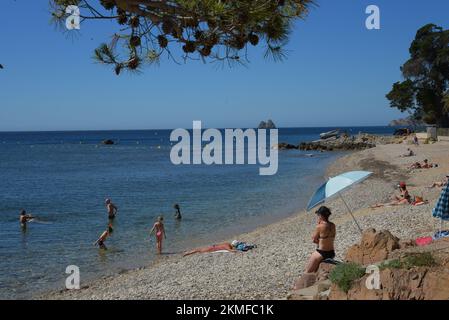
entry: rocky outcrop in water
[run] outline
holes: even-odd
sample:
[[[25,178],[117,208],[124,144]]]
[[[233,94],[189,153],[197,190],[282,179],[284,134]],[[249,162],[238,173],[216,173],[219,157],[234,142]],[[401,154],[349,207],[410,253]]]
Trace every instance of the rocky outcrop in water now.
[[[261,121],[258,127],[258,129],[276,129],[276,126],[272,120],[271,119],[266,122],[265,121]]]
[[[299,145],[299,150],[312,151],[336,151],[357,150],[361,150],[373,148],[378,144],[383,144],[400,143],[403,141],[403,137],[383,136],[373,135],[364,133],[360,133],[355,136],[351,136],[344,134],[339,137],[333,137],[326,139],[322,139],[310,142],[304,142]]]
[[[299,147],[300,146],[287,143],[283,143],[283,142],[275,146],[275,149],[280,150],[292,150],[299,149]]]
[[[108,139],[107,140],[103,140],[102,143],[104,145],[113,145],[116,143],[112,140]]]

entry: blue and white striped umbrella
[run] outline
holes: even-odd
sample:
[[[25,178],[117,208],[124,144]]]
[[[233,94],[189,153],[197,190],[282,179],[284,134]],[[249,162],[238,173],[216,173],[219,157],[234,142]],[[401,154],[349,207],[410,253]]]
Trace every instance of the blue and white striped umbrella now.
[[[443,190],[438,200],[434,209],[433,210],[433,217],[441,219],[445,221],[449,221],[449,185],[447,185]]]
[[[347,204],[340,193],[352,186],[363,181],[373,174],[372,172],[362,171],[354,171],[350,172],[347,172],[337,176],[329,179],[327,182],[320,186],[312,197],[307,207],[307,211],[309,211],[315,207],[334,197],[338,195],[340,196],[347,209],[353,218],[360,232],[363,232],[360,226],[357,222],[352,212]]]
[[[361,182],[366,179],[373,174],[372,172],[362,171],[354,171],[350,172],[347,172],[335,177],[331,178],[319,188],[312,197],[307,207],[307,211],[309,211],[315,207],[321,204],[345,190],[353,185]]]

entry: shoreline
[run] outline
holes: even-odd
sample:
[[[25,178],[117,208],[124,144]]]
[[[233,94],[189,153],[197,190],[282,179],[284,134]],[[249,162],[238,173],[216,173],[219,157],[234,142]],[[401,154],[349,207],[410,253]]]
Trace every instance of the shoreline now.
[[[257,244],[258,248],[247,253],[227,254],[220,253],[197,255],[183,258],[179,255],[158,258],[148,266],[95,280],[85,284],[83,289],[75,291],[53,291],[33,297],[37,299],[184,299],[190,300],[207,299],[285,299],[296,278],[301,275],[309,255],[316,248],[309,239],[315,223],[314,216],[301,211],[278,221],[234,237],[239,240]],[[437,143],[433,145],[423,145],[416,148],[418,156],[413,158],[398,158],[408,146],[403,144],[380,145],[372,149],[354,152],[344,155],[328,166],[326,173],[331,176],[344,171],[360,169],[373,171],[374,175],[359,186],[345,192],[345,198],[363,228],[389,229],[393,234],[401,238],[408,238],[428,235],[435,223],[431,217],[431,207],[439,194],[436,189],[426,191],[424,186],[445,175],[449,168],[443,161],[449,154],[449,144]],[[359,234],[340,200],[336,199],[326,203],[334,213],[332,221],[337,224],[337,238],[336,242],[337,260],[343,260],[343,255],[347,248],[359,240]],[[369,205],[386,200],[387,195],[394,191],[393,186],[403,180],[408,181],[411,194],[424,195],[431,203],[420,207],[407,206],[376,209],[368,209]],[[410,175],[401,165],[426,158],[440,164],[439,168],[431,169]]]

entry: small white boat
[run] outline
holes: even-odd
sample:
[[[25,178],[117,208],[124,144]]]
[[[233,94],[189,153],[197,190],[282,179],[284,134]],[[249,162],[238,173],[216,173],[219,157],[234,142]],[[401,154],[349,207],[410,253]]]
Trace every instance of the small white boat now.
[[[340,133],[340,130],[336,129],[338,130],[333,130],[328,132],[322,133],[320,134],[320,138],[323,139],[327,139],[333,137],[338,137]]]

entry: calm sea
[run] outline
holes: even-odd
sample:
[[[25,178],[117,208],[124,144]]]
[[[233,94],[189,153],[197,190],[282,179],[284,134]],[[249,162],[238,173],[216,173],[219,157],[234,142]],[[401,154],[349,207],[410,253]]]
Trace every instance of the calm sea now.
[[[279,172],[273,176],[262,176],[258,174],[259,167],[254,165],[224,166],[174,166],[169,159],[170,149],[169,130],[145,130],[138,131],[40,132],[0,133],[0,298],[27,298],[44,291],[64,288],[66,266],[78,265],[84,281],[148,264],[155,260],[154,243],[148,240],[148,233],[157,215],[164,215],[168,239],[165,243],[165,253],[176,253],[190,247],[205,244],[241,233],[280,219],[304,208],[315,187],[322,182],[326,166],[337,157],[338,153],[316,153],[312,159],[300,151],[284,151],[279,153]],[[107,242],[109,250],[103,253],[92,245],[108,224],[104,203],[107,196],[119,207],[114,234]],[[289,128],[279,130],[279,142],[297,143],[317,139],[320,133],[333,128]],[[19,211],[23,208],[39,217],[39,222],[30,223],[26,232],[22,232],[18,222]],[[352,133],[365,132],[380,134],[392,134],[392,127],[365,127],[361,128],[342,128]],[[180,203],[184,219],[180,223],[174,220],[173,203]],[[100,142],[105,139],[114,139],[118,144],[104,147]]]

